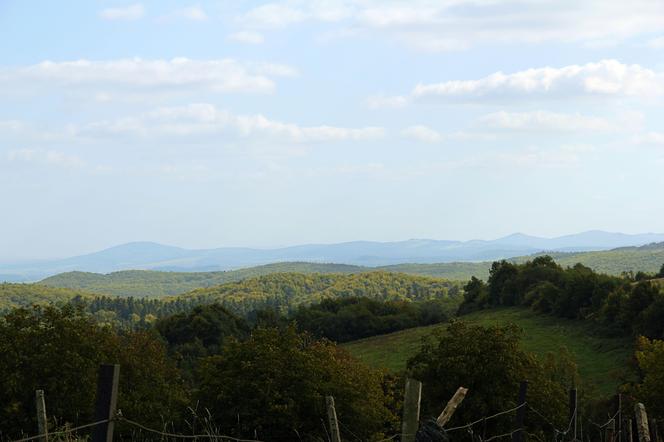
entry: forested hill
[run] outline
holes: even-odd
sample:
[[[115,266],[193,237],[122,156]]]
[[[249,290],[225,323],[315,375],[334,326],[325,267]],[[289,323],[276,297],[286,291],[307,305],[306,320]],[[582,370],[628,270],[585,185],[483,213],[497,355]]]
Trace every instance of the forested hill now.
[[[198,289],[173,299],[199,304],[220,303],[234,312],[243,315],[253,311],[268,308],[287,313],[300,306],[313,304],[325,299],[351,297],[364,297],[383,301],[392,300],[408,300],[419,301],[455,298],[460,294],[460,283],[434,278],[383,272],[371,272],[349,275],[329,274],[278,273],[202,289]]]
[[[63,273],[43,280],[41,284],[49,286],[77,289],[99,294],[139,297],[173,295],[182,293],[199,288],[204,288],[257,276],[283,272],[306,273],[341,273],[345,274],[375,271],[383,271],[435,277],[463,281],[468,280],[473,276],[483,279],[487,278],[491,262],[470,263],[466,262],[431,264],[402,264],[372,268],[352,265],[296,262],[285,262],[223,272],[171,272],[147,271],[124,271],[107,274],[76,272]],[[577,263],[581,263],[600,273],[619,275],[624,271],[656,273],[664,262],[664,242],[638,247],[628,247],[606,251],[571,253],[549,253],[561,266],[572,266]],[[525,256],[509,260],[518,263],[524,263],[535,256]]]
[[[96,295],[81,291],[55,287],[50,287],[37,284],[26,284],[0,283],[0,313],[4,312],[16,307],[24,306],[34,304],[55,304],[66,303],[76,296],[89,300],[93,299]]]
[[[44,279],[39,283],[47,286],[86,290],[90,292],[99,294],[138,297],[175,295],[187,292],[199,288],[205,288],[227,283],[240,281],[248,278],[270,274],[291,272],[298,273],[320,273],[324,274],[333,273],[346,274],[367,271],[364,267],[340,264],[329,264],[293,262],[271,264],[230,271],[204,272],[170,272],[139,270],[120,271],[107,274],[102,274],[86,272],[71,272],[63,273]]]

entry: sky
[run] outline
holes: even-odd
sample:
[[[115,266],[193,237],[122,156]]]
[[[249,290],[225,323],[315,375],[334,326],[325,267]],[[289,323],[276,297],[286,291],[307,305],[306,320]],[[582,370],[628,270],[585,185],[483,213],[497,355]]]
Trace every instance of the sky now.
[[[660,0],[391,0],[151,1],[70,0],[65,2],[1,0],[0,13],[0,260],[60,257],[89,252],[131,241],[151,241],[191,248],[231,246],[270,247],[355,240],[454,239],[490,239],[518,232],[549,237],[594,229],[631,233],[664,231],[664,3]]]

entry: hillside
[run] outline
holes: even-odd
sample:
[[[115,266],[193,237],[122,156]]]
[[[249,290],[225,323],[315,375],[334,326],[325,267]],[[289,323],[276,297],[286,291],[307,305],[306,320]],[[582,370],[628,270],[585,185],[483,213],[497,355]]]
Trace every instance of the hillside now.
[[[301,305],[307,305],[318,302],[324,299],[356,296],[379,300],[399,300],[406,299],[419,301],[455,297],[460,294],[460,284],[441,279],[383,272],[371,272],[347,275],[337,274],[323,274],[279,273],[252,278],[241,281],[208,288],[198,289],[170,299],[181,302],[191,302],[198,304],[220,303],[238,314],[246,314],[256,309],[273,308],[285,314]]]
[[[106,274],[82,272],[71,272],[59,274],[42,280],[40,284],[50,286],[77,289],[99,294],[140,297],[173,295],[193,290],[268,274],[289,272],[298,273],[342,273],[346,274],[376,271],[382,271],[434,277],[460,281],[468,280],[472,275],[486,280],[492,262],[460,262],[429,264],[402,264],[378,267],[365,267],[352,265],[297,262],[284,262],[221,272],[167,272],[140,270],[123,271]],[[664,262],[664,242],[638,247],[622,248],[606,251],[570,253],[550,253],[555,260],[563,266],[572,266],[579,262],[599,272],[618,275],[624,271],[642,271],[656,273]],[[515,262],[523,262],[533,259],[537,254],[509,259]]]
[[[81,291],[62,288],[51,287],[35,284],[24,284],[2,283],[0,286],[0,312],[1,312],[17,307],[28,306],[34,304],[64,303],[77,296],[89,299],[95,297],[92,294]]]
[[[484,325],[515,323],[524,329],[523,345],[525,349],[540,355],[557,351],[564,346],[573,354],[577,362],[582,379],[592,381],[601,393],[608,394],[614,392],[619,383],[615,375],[626,366],[632,352],[632,343],[630,339],[598,337],[590,324],[579,321],[567,320],[535,314],[529,310],[520,308],[506,308],[478,312],[464,316],[460,319],[473,323]],[[445,325],[437,325],[411,329],[385,335],[368,338],[342,345],[357,357],[373,366],[384,367],[394,371],[405,369],[406,360],[417,352],[422,338],[436,328]]]
[[[200,288],[205,288],[267,274],[291,272],[296,273],[319,273],[323,274],[334,273],[355,273],[363,271],[362,267],[339,264],[294,263],[278,263],[230,271],[210,272],[166,272],[142,270],[132,270],[103,274],[84,272],[71,272],[59,274],[45,279],[39,282],[45,286],[79,289],[98,294],[139,297],[176,295]]]

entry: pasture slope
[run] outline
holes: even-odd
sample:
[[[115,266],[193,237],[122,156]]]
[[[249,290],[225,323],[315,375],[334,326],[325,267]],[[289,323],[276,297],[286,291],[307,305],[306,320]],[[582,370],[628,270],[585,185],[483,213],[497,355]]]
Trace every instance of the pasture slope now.
[[[576,360],[582,379],[597,388],[600,394],[613,394],[620,383],[619,377],[629,365],[629,360],[633,352],[633,342],[631,338],[608,338],[598,336],[593,326],[589,323],[539,315],[527,309],[521,308],[502,308],[476,312],[460,317],[464,321],[480,325],[490,325],[512,323],[519,325],[524,331],[522,343],[525,349],[539,355],[544,355],[549,352],[558,352],[561,347],[567,347]],[[371,337],[342,345],[355,356],[372,366],[386,368],[392,371],[403,370],[406,366],[406,361],[418,351],[422,338],[437,328],[445,327],[444,324],[415,328],[384,335]]]

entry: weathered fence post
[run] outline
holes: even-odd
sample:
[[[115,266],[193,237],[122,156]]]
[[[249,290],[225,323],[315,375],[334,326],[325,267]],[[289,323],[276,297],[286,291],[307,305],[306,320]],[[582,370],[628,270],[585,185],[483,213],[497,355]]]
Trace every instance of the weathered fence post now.
[[[648,424],[648,420],[646,412],[645,407],[642,403],[637,403],[635,406],[635,410],[636,420],[639,442],[651,442],[651,439]]]
[[[577,441],[577,410],[578,403],[577,398],[577,389],[573,388],[569,390],[569,418],[571,423],[571,427],[572,435],[573,436],[572,441]]]
[[[459,387],[453,396],[448,402],[446,406],[443,410],[439,416],[436,421],[437,425],[442,428],[451,418],[457,408],[464,399],[468,391],[469,390],[463,387]]]
[[[515,422],[517,430],[512,434],[512,442],[523,442],[524,438],[524,433],[523,429],[525,418],[525,408],[527,393],[528,381],[522,381],[520,384],[518,400],[518,404],[520,407],[516,413],[516,417]]]
[[[617,441],[619,442],[623,442],[624,438],[623,434],[622,411],[622,395],[619,393],[617,396],[617,426],[618,426],[617,430],[618,436]]]
[[[606,441],[609,442],[616,442],[616,440],[615,435],[616,437],[615,428],[616,426],[615,419],[610,419],[607,425],[606,430]]]
[[[416,380],[409,378],[406,379],[402,423],[402,429],[401,442],[414,442],[419,425],[419,420],[421,397],[422,383]]]
[[[35,390],[35,395],[37,416],[38,434],[45,435],[38,440],[41,442],[48,442],[48,430],[47,417],[45,403],[44,390]]]
[[[633,442],[633,421],[634,420],[630,419],[628,421],[628,442]]]
[[[327,411],[330,429],[331,435],[331,442],[341,442],[340,434],[336,412],[335,407],[334,398],[331,396],[327,396],[326,401]]]
[[[114,420],[116,412],[119,379],[120,365],[101,365],[99,369],[96,400],[95,415],[95,421],[109,420],[110,421],[97,426],[93,429],[92,436],[92,442],[113,442]]]

